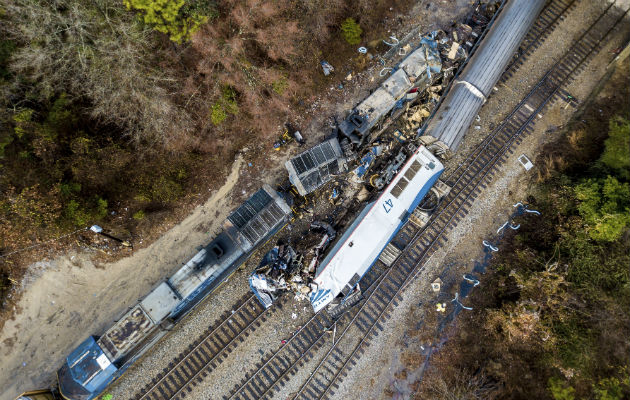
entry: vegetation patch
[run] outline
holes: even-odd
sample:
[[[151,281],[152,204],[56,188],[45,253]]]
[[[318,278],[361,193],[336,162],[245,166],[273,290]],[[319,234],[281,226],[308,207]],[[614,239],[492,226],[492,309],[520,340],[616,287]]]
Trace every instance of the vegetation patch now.
[[[353,45],[359,44],[361,41],[361,36],[363,31],[358,23],[352,18],[348,18],[341,24],[341,29],[343,37],[348,44]]]
[[[146,0],[123,0],[124,5],[130,10],[134,10],[138,12],[141,20],[146,24],[150,26],[157,31],[168,35],[169,39],[177,43],[181,43],[190,39],[190,35],[199,30],[201,25],[207,22],[210,18],[206,15],[200,14],[201,9],[192,7],[186,7],[187,3],[185,0],[168,0],[164,1]]]

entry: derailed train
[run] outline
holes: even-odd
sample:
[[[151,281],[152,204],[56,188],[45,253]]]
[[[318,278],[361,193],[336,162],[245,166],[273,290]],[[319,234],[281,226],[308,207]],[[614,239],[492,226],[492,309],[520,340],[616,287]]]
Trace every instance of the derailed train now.
[[[90,400],[99,395],[107,385],[122,374],[128,367],[169,330],[241,265],[258,246],[284,226],[290,217],[291,210],[285,198],[266,184],[228,216],[219,235],[168,279],[162,282],[126,313],[100,337],[89,336],[68,355],[58,373],[58,392],[63,398],[73,400]],[[51,399],[50,391],[24,393],[20,399]]]
[[[100,394],[109,383],[119,376],[158,339],[247,259],[254,249],[280,229],[290,218],[291,208],[282,195],[266,185],[230,215],[225,223],[223,232],[171,277],[159,285],[100,337],[90,336],[66,357],[57,377],[60,395],[68,400],[91,400]],[[313,309],[319,311],[336,298],[351,294],[364,275],[379,257],[389,250],[388,243],[438,179],[444,166],[426,147],[421,146],[395,168],[396,174],[379,197],[365,207],[320,263],[314,281],[317,287],[309,296]],[[544,5],[546,0],[509,0],[425,131],[455,150],[472,121]],[[356,145],[369,144],[371,130],[396,107],[411,89],[431,84],[431,74],[439,71],[439,57],[430,41],[423,41],[376,91],[354,108],[339,126],[339,132]],[[328,146],[321,145],[287,163],[291,182],[307,191],[313,191],[327,182],[343,163],[341,147],[333,139]],[[48,390],[24,393],[20,400],[53,399]]]

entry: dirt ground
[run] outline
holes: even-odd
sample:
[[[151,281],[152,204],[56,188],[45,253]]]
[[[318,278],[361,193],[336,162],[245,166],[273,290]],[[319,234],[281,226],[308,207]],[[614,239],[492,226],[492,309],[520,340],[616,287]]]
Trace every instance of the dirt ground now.
[[[208,200],[152,244],[139,243],[143,248],[116,262],[101,264],[94,263],[94,253],[70,253],[52,260],[45,260],[32,264],[13,296],[19,297],[13,319],[6,321],[0,333],[0,400],[11,400],[23,390],[46,387],[54,383],[54,373],[60,366],[64,357],[79,343],[91,334],[100,334],[159,282],[172,274],[214,236],[231,209],[255,190],[264,182],[273,184],[284,176],[283,162],[298,151],[295,147],[268,155],[261,165],[248,166],[259,146],[255,144],[242,149],[223,185],[208,194]],[[332,114],[340,117],[377,85],[380,64],[375,63],[362,73],[354,75],[350,81],[343,78],[347,75],[338,73],[328,88],[314,100],[304,120],[309,121],[306,131],[307,146],[316,143],[329,133]],[[420,28],[421,32],[447,25],[468,12],[471,0],[458,0],[449,2],[419,2],[408,15],[392,17],[393,21],[404,17],[404,29],[389,32],[401,38],[414,28]],[[247,288],[244,274],[237,273],[226,288],[222,288],[222,299],[205,301],[206,308],[201,307],[210,321],[223,312],[222,306],[229,307]],[[387,65],[397,63],[397,58],[388,61]],[[342,91],[337,88],[341,81],[345,87]],[[279,334],[272,328],[270,334]]]

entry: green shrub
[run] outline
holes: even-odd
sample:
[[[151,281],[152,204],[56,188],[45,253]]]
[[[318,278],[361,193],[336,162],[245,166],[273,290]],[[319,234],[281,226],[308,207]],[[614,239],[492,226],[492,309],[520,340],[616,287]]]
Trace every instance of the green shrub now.
[[[208,22],[208,17],[195,13],[195,9],[185,7],[187,1],[181,0],[122,0],[127,9],[138,11],[143,22],[158,31],[168,35],[171,40],[177,43],[181,43],[190,39],[191,34],[197,31],[203,23]]]
[[[133,218],[138,221],[144,219],[145,215],[145,212],[143,210],[139,210],[133,214]]]
[[[619,176],[625,179],[630,179],[630,121],[620,117],[612,119],[609,124],[609,137],[605,141],[605,148],[600,160],[603,164],[616,171]]]
[[[60,193],[65,197],[69,197],[80,192],[81,190],[81,184],[74,182],[67,182],[69,183],[64,183],[60,184]]]
[[[237,115],[239,110],[238,109],[238,105],[236,97],[237,96],[236,92],[233,88],[226,84],[222,89],[222,94],[220,99],[211,106],[211,121],[215,126],[220,124],[226,120],[229,112],[229,114]]]
[[[597,400],[622,400],[624,397],[624,391],[627,392],[630,388],[630,379],[626,373],[624,377],[623,376],[621,380],[615,377],[602,379],[598,383],[593,389],[593,391]]]
[[[347,43],[351,45],[355,45],[361,43],[361,35],[363,31],[358,23],[352,18],[348,18],[342,23],[341,28],[342,34]]]
[[[99,197],[97,198],[96,215],[99,219],[103,219],[107,216],[108,206],[108,201]]]
[[[70,200],[66,205],[64,212],[66,219],[74,225],[80,227],[87,226],[90,221],[90,216],[80,204],[75,200]]]
[[[626,226],[630,225],[630,184],[620,182],[614,177],[608,176],[604,179],[596,178],[588,179],[575,187],[575,196],[579,200],[578,211],[588,225],[591,238],[599,241],[610,242],[617,240],[625,230]]]
[[[13,120],[15,124],[14,131],[18,139],[22,138],[27,131],[30,122],[31,122],[34,110],[26,108],[19,111],[13,115]]]
[[[214,125],[218,125],[225,121],[226,117],[227,119],[227,114],[221,103],[217,102],[211,106],[211,120]]]
[[[548,388],[554,400],[575,400],[575,389],[565,384],[558,379],[554,378],[550,378]]]
[[[284,93],[288,86],[288,81],[286,77],[282,77],[276,81],[274,81],[272,85],[272,89],[276,94],[281,95]]]

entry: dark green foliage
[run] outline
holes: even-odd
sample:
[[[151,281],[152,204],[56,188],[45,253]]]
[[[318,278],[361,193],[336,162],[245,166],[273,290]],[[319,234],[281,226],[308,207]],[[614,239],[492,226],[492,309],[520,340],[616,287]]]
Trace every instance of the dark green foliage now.
[[[575,400],[575,389],[558,379],[556,378],[550,378],[549,383],[549,390],[554,400]]]
[[[117,144],[110,138],[100,136],[92,127],[93,123],[82,111],[82,103],[62,93],[46,102],[31,103],[32,107],[23,107],[10,113],[7,130],[0,137],[0,159],[5,167],[0,180],[0,185],[9,189],[4,207],[0,207],[0,229],[24,235],[21,239],[13,238],[15,245],[20,245],[20,240],[47,234],[59,234],[63,232],[106,220],[112,204],[118,204],[136,197],[145,199],[152,210],[158,210],[171,204],[181,198],[189,181],[189,170],[193,162],[190,157],[181,158],[174,154],[161,154],[152,158],[148,153],[141,159],[135,157],[131,145],[119,139]],[[226,90],[226,102],[234,101],[234,95]],[[20,230],[15,232],[14,226],[20,226]]]
[[[626,183],[621,183],[614,177],[608,176],[604,178],[591,178],[574,187],[576,197],[580,202],[578,209],[580,214],[587,224],[589,235],[596,240],[610,242],[618,239],[630,222],[630,185]]]
[[[630,121],[620,117],[610,121],[609,132],[609,136],[605,143],[605,149],[600,160],[603,164],[612,169],[621,177],[627,180],[630,179]]]
[[[363,31],[358,23],[352,18],[348,18],[342,23],[341,28],[342,34],[347,43],[351,45],[355,45],[361,43],[361,36]]]
[[[15,42],[8,40],[0,40],[0,81],[6,79],[10,76],[10,72],[8,68],[8,62],[11,55],[16,48]]]

